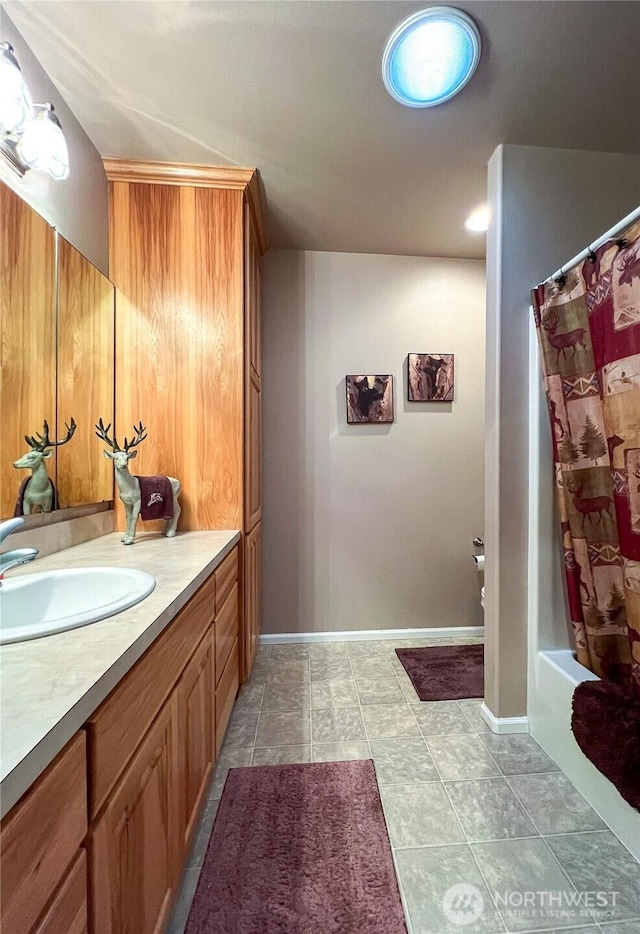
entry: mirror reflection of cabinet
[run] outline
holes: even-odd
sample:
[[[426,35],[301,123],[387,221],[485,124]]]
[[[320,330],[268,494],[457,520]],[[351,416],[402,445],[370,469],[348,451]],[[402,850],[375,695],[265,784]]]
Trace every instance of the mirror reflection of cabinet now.
[[[13,516],[21,484],[30,474],[29,469],[16,469],[13,464],[31,450],[23,436],[43,431],[44,420],[55,430],[56,327],[55,312],[55,232],[42,218],[5,184],[0,186],[0,320],[1,337],[0,454],[0,518]],[[55,456],[48,458],[47,471],[55,485]]]
[[[57,338],[58,371],[57,382],[57,422],[59,435],[65,434],[62,429],[72,416],[79,425],[72,441],[57,450],[57,479],[60,506],[76,506],[113,499],[113,465],[103,457],[102,447],[94,433],[94,426],[101,417],[108,423],[113,421],[114,395],[114,288],[110,281],[80,253],[62,237],[58,235]]]
[[[16,469],[13,463],[32,450],[24,437],[43,433],[43,422],[48,422],[51,443],[64,438],[72,418],[78,426],[67,444],[50,447],[44,464],[55,489],[55,505],[61,509],[113,500],[113,467],[103,458],[101,445],[94,435],[94,426],[100,416],[107,422],[114,420],[114,355],[115,291],[111,282],[6,185],[0,183],[0,332],[1,336],[0,441],[0,519],[12,516],[20,502],[20,484],[31,476],[30,469]]]

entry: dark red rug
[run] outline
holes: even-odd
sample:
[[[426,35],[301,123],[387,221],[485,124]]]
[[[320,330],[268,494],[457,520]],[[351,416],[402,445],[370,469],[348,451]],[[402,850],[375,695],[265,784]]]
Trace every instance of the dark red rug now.
[[[634,698],[628,691],[611,681],[602,680],[584,682],[578,685],[573,695],[571,727],[577,743],[585,755],[614,785],[625,800],[633,807],[640,810],[640,701]]]
[[[458,646],[424,647],[401,649],[396,649],[396,653],[408,674],[421,701],[436,701],[484,697],[484,645],[462,645]]]
[[[184,934],[407,934],[374,768],[370,760],[231,769],[228,776]]]

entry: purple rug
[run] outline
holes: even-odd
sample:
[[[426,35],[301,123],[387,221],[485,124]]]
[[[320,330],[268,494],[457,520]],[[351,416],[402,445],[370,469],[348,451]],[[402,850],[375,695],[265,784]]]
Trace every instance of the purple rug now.
[[[226,783],[184,934],[407,934],[373,763],[369,760],[231,769]]]
[[[484,645],[463,645],[459,646],[425,647],[396,649],[396,653],[408,674],[421,701],[436,701],[484,697]]]
[[[571,727],[577,743],[585,755],[614,785],[625,800],[633,807],[640,810],[640,702],[618,685],[609,680],[583,682],[576,687],[573,697]]]

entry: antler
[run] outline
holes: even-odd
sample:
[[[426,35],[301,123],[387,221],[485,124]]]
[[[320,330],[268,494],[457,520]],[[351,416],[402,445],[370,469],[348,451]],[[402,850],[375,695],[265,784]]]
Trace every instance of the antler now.
[[[130,442],[125,436],[123,449],[126,453],[132,448],[136,446],[146,439],[146,427],[144,427],[142,422],[140,421],[139,425],[134,425],[133,428],[136,437],[131,439]]]
[[[113,439],[109,438],[108,433],[111,427],[111,422],[105,428],[105,426],[101,417],[98,423],[95,427],[96,431],[95,432],[97,436],[112,448],[114,452],[120,451],[121,449],[114,435]]]
[[[65,421],[65,428],[68,430],[64,438],[53,443],[48,446],[58,446],[63,445],[69,441],[73,436],[75,432],[77,426],[72,416],[68,425]]]
[[[545,330],[549,330],[556,327],[558,323],[558,316],[557,312],[554,308],[550,308],[546,314],[542,316],[542,325]]]
[[[622,272],[626,271],[629,267],[640,259],[640,252],[636,251],[628,251],[625,255],[621,257],[618,263],[618,270]]]
[[[24,436],[27,443],[34,450],[42,453],[48,448],[62,445],[68,442],[72,438],[77,426],[72,416],[69,424],[65,423],[67,434],[63,439],[56,441],[49,440],[49,426],[46,419],[43,423],[43,434],[35,433],[35,436]]]

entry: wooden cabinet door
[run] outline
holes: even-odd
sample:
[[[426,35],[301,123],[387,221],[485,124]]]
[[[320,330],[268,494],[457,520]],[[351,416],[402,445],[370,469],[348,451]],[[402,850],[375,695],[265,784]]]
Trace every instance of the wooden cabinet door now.
[[[245,527],[249,531],[261,520],[262,494],[262,403],[261,392],[252,375],[246,387],[245,412]]]
[[[160,934],[166,925],[179,872],[178,850],[180,837],[177,779],[178,756],[177,747],[177,692],[173,691],[108,799],[106,808],[90,836],[91,856],[91,930],[96,934]]]
[[[255,658],[261,627],[261,525],[257,524],[245,537],[244,544],[245,551],[244,558],[244,589],[245,594],[244,605],[244,648],[243,653],[244,673],[244,679],[249,677]]]
[[[213,765],[213,752],[215,721],[214,712],[214,669],[213,640],[211,630],[201,642],[184,672],[177,686],[178,700],[180,766],[180,778],[179,787],[182,855],[188,851],[208,785]]]
[[[245,410],[244,414],[245,426],[244,436],[245,452],[244,500],[245,506],[244,524],[245,530],[251,530],[261,518],[262,490],[262,411],[261,388],[261,281],[260,258],[254,224],[249,207],[245,203],[245,290],[244,294],[245,322],[244,350],[245,356]]]
[[[81,729],[3,820],[0,829],[0,893],[1,911],[0,924],[3,934],[26,934],[32,930],[47,904],[63,883],[67,869],[76,856],[86,834],[87,824],[86,737]]]
[[[252,376],[260,389],[261,371],[261,279],[260,256],[254,224],[249,207],[245,202],[244,212],[245,250],[244,260],[245,268],[244,278],[245,286],[245,350],[249,370],[247,377]]]

